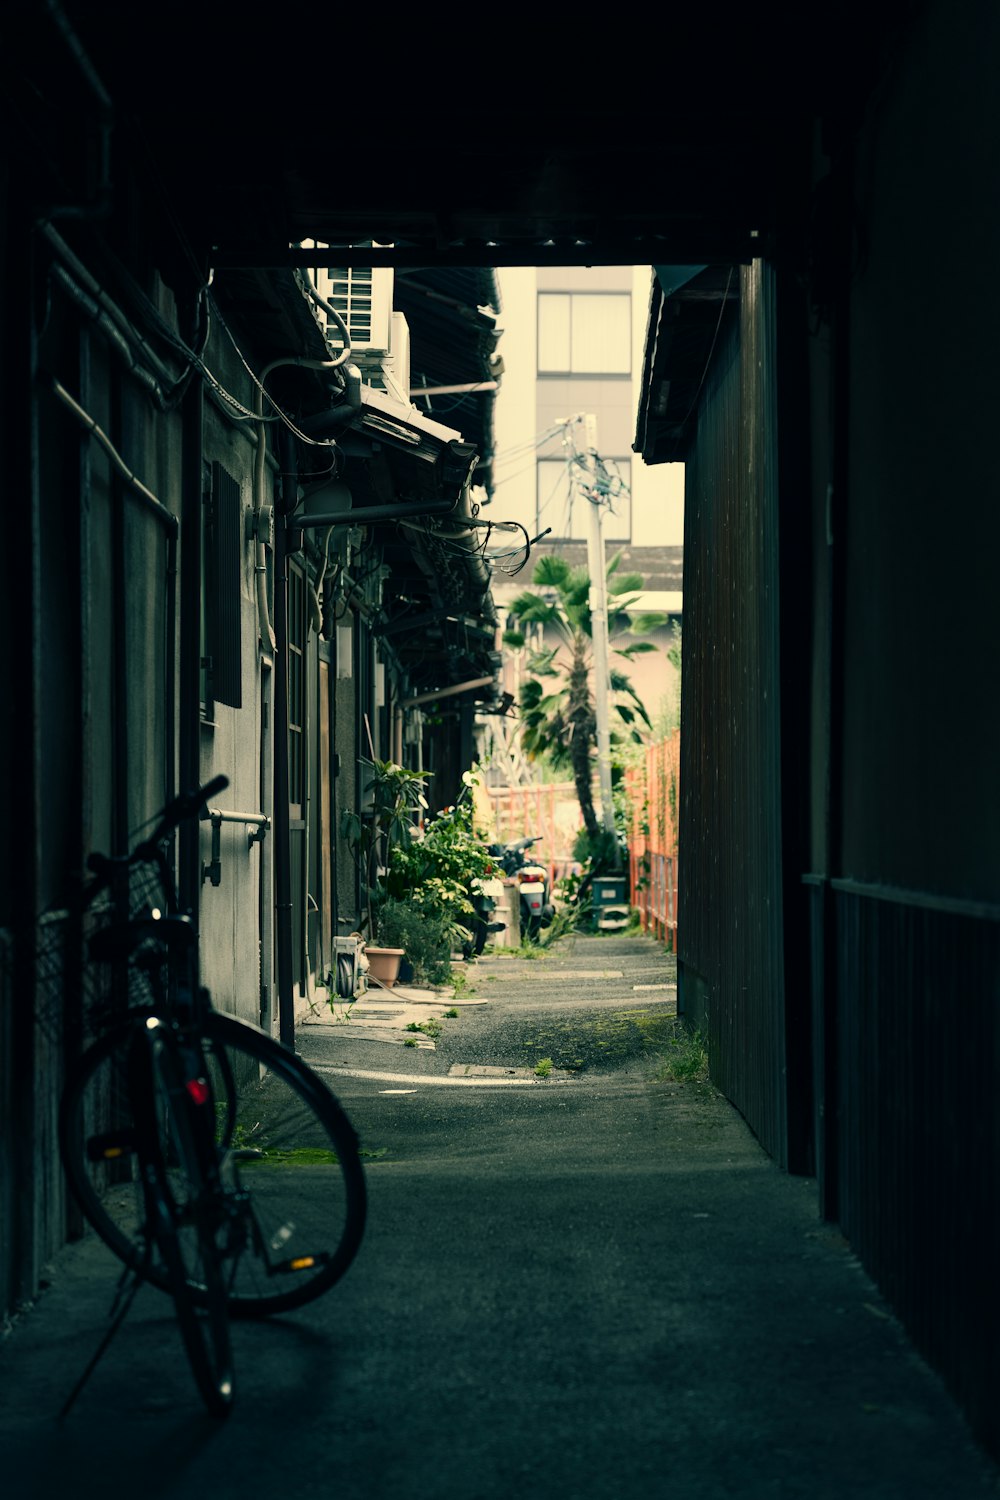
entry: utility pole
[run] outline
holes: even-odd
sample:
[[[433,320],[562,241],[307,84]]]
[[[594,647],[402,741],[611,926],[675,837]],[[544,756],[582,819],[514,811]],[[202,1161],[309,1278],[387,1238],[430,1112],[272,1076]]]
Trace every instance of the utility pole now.
[[[590,579],[590,606],[594,669],[597,736],[597,753],[603,824],[607,833],[615,840],[615,827],[611,778],[609,703],[610,698],[605,560],[602,527],[602,499],[598,484],[599,471],[597,447],[596,415],[589,413],[584,416],[585,444],[591,485],[584,492],[589,505],[588,568]],[[617,867],[617,842],[613,845]]]

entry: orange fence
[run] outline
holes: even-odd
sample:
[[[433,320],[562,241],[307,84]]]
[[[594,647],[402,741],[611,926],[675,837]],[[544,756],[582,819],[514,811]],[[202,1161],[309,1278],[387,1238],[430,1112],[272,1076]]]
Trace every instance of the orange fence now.
[[[492,805],[497,840],[501,843],[513,842],[524,837],[537,837],[541,840],[530,852],[532,858],[548,867],[553,884],[571,869],[579,871],[580,867],[572,858],[573,844],[582,822],[574,784],[566,782],[513,787],[486,786],[486,791]]]
[[[650,931],[676,953],[677,947],[678,877],[677,838],[679,786],[679,732],[675,731],[671,736],[647,748],[645,764],[628,768],[625,779],[629,802],[631,823],[629,836],[631,904],[640,911],[643,930]]]

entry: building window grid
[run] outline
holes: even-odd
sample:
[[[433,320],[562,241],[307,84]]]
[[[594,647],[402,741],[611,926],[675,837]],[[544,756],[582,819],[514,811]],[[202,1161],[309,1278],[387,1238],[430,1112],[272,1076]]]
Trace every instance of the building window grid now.
[[[631,375],[631,294],[627,292],[559,292],[541,291],[537,297],[538,371],[539,375],[583,375],[599,378]]]

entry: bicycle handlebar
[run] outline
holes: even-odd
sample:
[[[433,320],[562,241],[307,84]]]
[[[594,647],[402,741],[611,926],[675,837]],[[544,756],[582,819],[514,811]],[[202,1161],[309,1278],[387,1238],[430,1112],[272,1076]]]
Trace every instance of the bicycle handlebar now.
[[[112,869],[153,860],[161,843],[183,822],[200,813],[215,796],[229,785],[229,778],[224,774],[218,774],[203,785],[178,795],[166,804],[161,813],[154,831],[126,856],[116,859],[96,853],[91,854],[87,861],[88,868],[100,877],[89,889],[93,893],[107,882]]]
[[[167,803],[162,812],[158,823],[152,834],[135,848],[135,857],[140,860],[148,857],[157,846],[184,821],[201,813],[210,800],[229,785],[229,777],[220,773],[201,786],[180,794]]]

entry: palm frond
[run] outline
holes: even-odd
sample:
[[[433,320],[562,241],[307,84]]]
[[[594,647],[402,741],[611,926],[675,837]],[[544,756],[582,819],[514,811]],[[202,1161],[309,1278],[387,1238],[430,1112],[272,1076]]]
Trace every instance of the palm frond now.
[[[570,572],[569,566],[564,559],[552,554],[547,554],[540,559],[536,566],[532,575],[532,582],[539,586],[547,586],[561,588]]]
[[[623,647],[614,647],[615,653],[630,660],[637,655],[656,651],[660,649],[655,643],[647,640],[640,640]]]
[[[607,583],[607,593],[614,595],[619,595],[625,593],[635,593],[643,590],[645,580],[643,575],[637,572],[623,574]]]
[[[630,627],[630,633],[636,635],[645,635],[656,629],[661,628],[667,624],[670,618],[668,614],[661,612],[650,612],[636,616],[632,621]]]

